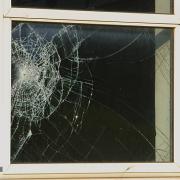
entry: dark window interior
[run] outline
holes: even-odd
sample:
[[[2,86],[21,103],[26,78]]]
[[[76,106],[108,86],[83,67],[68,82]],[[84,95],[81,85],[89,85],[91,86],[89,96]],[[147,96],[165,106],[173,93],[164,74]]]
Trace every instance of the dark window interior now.
[[[136,12],[146,12],[150,13],[154,12],[155,8],[155,0],[12,0],[12,4],[13,6],[22,7],[42,8],[62,9],[79,10],[85,10],[104,11],[109,11]]]

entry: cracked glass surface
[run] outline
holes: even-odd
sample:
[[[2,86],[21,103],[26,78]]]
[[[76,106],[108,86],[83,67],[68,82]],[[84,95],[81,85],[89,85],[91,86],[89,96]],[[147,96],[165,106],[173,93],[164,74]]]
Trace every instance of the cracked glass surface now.
[[[172,129],[170,129],[172,121],[171,114],[171,108],[172,99],[170,95],[172,86],[171,79],[171,46],[172,30],[170,29],[111,26],[40,23],[31,23],[13,22],[12,31],[12,77],[11,82],[12,86],[11,91],[11,163],[65,163],[72,162],[76,163],[81,162],[167,162],[172,161]]]
[[[17,7],[21,7],[42,8],[57,9],[78,10],[99,11],[120,12],[130,12],[151,13],[163,13],[168,14],[172,13],[173,7],[172,9],[173,5],[172,6],[173,1],[171,0],[119,0],[67,0],[17,0],[12,0],[12,6]]]

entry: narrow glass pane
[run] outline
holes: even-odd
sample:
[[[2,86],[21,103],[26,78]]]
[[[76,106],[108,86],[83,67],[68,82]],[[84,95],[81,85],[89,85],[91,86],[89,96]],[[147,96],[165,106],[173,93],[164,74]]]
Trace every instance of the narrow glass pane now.
[[[171,43],[172,31],[171,29],[91,25],[54,24],[48,23],[27,23],[13,22],[12,33],[12,79],[11,134],[11,163],[36,163],[101,162],[167,162],[172,161],[172,152],[171,105],[172,101],[171,92],[172,85],[171,80],[171,52]]]
[[[60,9],[79,10],[100,11],[107,11],[126,12],[137,12],[158,13],[172,13],[173,9],[172,8],[172,0],[12,0],[12,6],[19,7],[28,7],[39,8]]]

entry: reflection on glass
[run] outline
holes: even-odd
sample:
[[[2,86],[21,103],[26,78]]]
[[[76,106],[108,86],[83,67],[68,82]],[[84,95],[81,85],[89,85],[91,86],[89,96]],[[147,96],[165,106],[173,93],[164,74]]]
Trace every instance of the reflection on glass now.
[[[171,6],[172,1],[170,0],[120,0],[12,0],[12,6],[23,7],[47,8],[54,9],[67,9],[78,10],[107,11],[128,12],[137,12],[158,13],[172,13],[172,4]]]
[[[171,104],[170,90],[171,84],[170,77],[171,57],[170,59],[171,39],[171,30],[169,29],[90,25],[54,24],[42,23],[24,23],[14,22],[12,29],[12,91],[11,95],[12,99],[11,116],[11,162],[16,163],[23,163],[90,162],[167,162],[172,160],[171,153],[171,136],[172,130],[170,130],[171,119],[170,102]]]

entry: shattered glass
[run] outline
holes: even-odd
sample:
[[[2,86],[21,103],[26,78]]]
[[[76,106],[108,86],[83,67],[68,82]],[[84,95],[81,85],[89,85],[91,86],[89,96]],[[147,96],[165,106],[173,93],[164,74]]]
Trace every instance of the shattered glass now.
[[[171,29],[114,26],[84,25],[40,23],[31,23],[13,22],[12,33],[12,77],[11,82],[12,86],[11,91],[11,163],[44,163],[87,162],[152,162],[157,161],[166,162],[172,160],[166,157],[171,156],[170,151],[172,145],[170,140],[171,136],[164,133],[160,126],[157,129],[156,117],[161,105],[157,107],[156,98],[157,94],[156,83],[157,80],[156,75],[158,70],[163,76],[168,89],[171,87],[170,58],[170,53],[171,45],[166,43],[171,39]],[[167,100],[166,108],[171,108],[170,90],[169,94],[163,99]],[[161,139],[162,148],[157,147],[157,136]],[[168,128],[172,122],[169,113],[167,117]],[[158,91],[163,91],[164,85]],[[158,29],[160,33],[156,35]],[[157,37],[159,34],[158,43]]]

